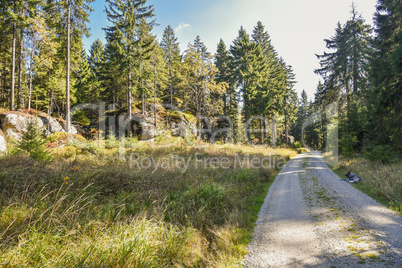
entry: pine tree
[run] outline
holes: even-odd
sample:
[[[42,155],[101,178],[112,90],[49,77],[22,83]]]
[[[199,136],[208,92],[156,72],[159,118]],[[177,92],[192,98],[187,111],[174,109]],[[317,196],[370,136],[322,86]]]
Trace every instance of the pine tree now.
[[[90,48],[89,53],[88,61],[91,69],[97,76],[100,74],[102,66],[104,63],[105,59],[104,50],[104,46],[100,39],[96,39],[92,44]]]
[[[178,86],[182,79],[180,76],[180,68],[182,59],[180,53],[179,43],[171,26],[169,24],[164,31],[163,37],[160,45],[163,51],[168,71],[168,80],[169,78],[168,87],[169,93],[167,94],[169,97],[169,102],[172,107],[173,101],[174,96],[178,97],[179,93]]]
[[[63,102],[65,101],[64,97],[65,87],[58,81],[65,80],[64,63],[61,52],[63,45],[58,37],[57,26],[58,20],[54,19],[60,14],[53,12],[54,8],[52,3],[48,3],[38,11],[38,15],[32,25],[32,32],[28,33],[31,37],[30,60],[31,65],[30,68],[30,95],[35,94],[35,107],[42,109],[48,109],[48,113],[51,114],[53,109],[54,100],[56,94],[63,98]]]
[[[67,4],[63,6],[66,11],[67,36],[66,53],[66,131],[69,132],[70,130],[71,119],[70,116],[70,67],[71,39],[71,32],[78,33],[79,40],[83,34],[88,35],[88,30],[86,27],[86,23],[89,22],[89,12],[93,10],[87,5],[95,0],[67,0]],[[74,23],[71,22],[74,21]]]
[[[156,45],[155,42],[155,37],[150,33],[153,25],[146,23],[145,19],[141,19],[141,22],[138,28],[138,34],[137,32],[138,40],[137,49],[135,54],[136,58],[137,65],[139,68],[137,78],[137,86],[138,92],[141,98],[142,114],[146,114],[146,97],[151,95],[151,88],[146,86],[147,80],[151,79],[153,71],[153,66],[151,66],[151,60],[155,54]]]
[[[197,53],[198,53],[201,55],[201,59],[204,61],[208,61],[210,59],[211,55],[211,54],[208,50],[204,43],[204,42],[201,41],[200,36],[197,36],[195,40],[194,41],[194,47]]]
[[[8,74],[10,73],[11,63],[11,59],[9,49],[11,47],[12,33],[10,29],[9,25],[11,25],[10,21],[10,17],[8,14],[8,10],[10,3],[9,1],[0,1],[0,17],[2,18],[0,21],[0,100],[4,108],[9,105],[10,101],[11,101],[11,97],[9,92],[11,79],[8,79]]]
[[[251,41],[250,37],[246,32],[243,27],[240,28],[238,37],[233,41],[233,45],[229,48],[233,58],[233,70],[241,89],[243,95],[245,116],[247,122],[250,118],[250,113],[255,107],[252,101],[258,101],[256,97],[257,96],[256,91],[258,86],[262,80],[263,75],[265,74],[266,66],[264,58],[261,49],[259,45]]]
[[[326,90],[331,91],[339,92],[339,89],[343,91],[347,101],[347,106],[349,106],[350,96],[357,93],[360,90],[366,88],[367,74],[368,68],[367,63],[370,52],[369,45],[370,35],[372,30],[370,26],[365,24],[364,19],[358,15],[354,6],[352,6],[352,16],[343,27],[339,22],[335,35],[330,39],[325,40],[327,48],[336,51],[329,53],[324,52],[324,55],[316,55],[320,62],[321,68],[316,70],[315,73],[322,75],[325,81]]]
[[[154,110],[154,124],[157,128],[157,113],[158,105],[162,102],[160,97],[161,97],[164,91],[167,86],[169,80],[168,75],[168,69],[167,71],[163,50],[155,40],[153,54],[150,60],[150,65],[153,69],[152,78],[149,82],[152,86],[153,83],[153,94],[154,104],[153,102]]]
[[[283,99],[282,100],[282,105],[283,109],[282,113],[284,117],[285,131],[285,139],[287,144],[289,141],[289,128],[296,118],[295,116],[297,112],[297,105],[298,103],[297,98],[297,94],[294,90],[295,80],[295,76],[291,67],[292,66],[286,66],[286,77],[287,75],[286,87]]]
[[[227,85],[226,83],[218,83],[215,78],[218,71],[214,64],[213,65],[212,57],[208,51],[199,48],[200,42],[197,41],[198,37],[192,46],[190,43],[185,53],[184,60],[184,68],[186,75],[185,79],[187,93],[185,98],[186,108],[192,110],[198,116],[211,116],[222,113],[223,105],[222,99],[215,96],[220,96],[225,93]]]
[[[375,22],[375,30],[377,35],[374,41],[375,52],[371,64],[370,80],[372,83],[372,88],[368,94],[369,114],[369,130],[368,137],[373,144],[392,144],[393,148],[398,151],[402,151],[401,125],[402,119],[401,99],[402,99],[402,20],[402,4],[400,0],[379,0],[374,18]]]
[[[77,77],[75,86],[76,90],[76,96],[79,103],[95,103],[99,98],[97,90],[97,86],[95,82],[95,76],[91,69],[90,64],[87,58],[86,51],[82,49],[81,56],[81,60],[79,69],[76,75]]]
[[[218,82],[224,82],[228,84],[228,88],[226,94],[222,95],[223,105],[224,105],[223,109],[224,115],[226,115],[233,119],[234,119],[237,113],[237,94],[235,89],[236,83],[232,73],[231,66],[232,62],[230,54],[226,47],[224,42],[221,38],[217,47],[217,51],[215,57],[215,65],[219,72],[217,73],[216,80]]]
[[[105,29],[111,48],[116,50],[120,56],[122,70],[127,80],[127,99],[128,119],[131,120],[132,112],[132,95],[134,87],[133,80],[134,72],[142,73],[142,67],[138,64],[136,50],[140,49],[145,50],[149,49],[143,44],[139,45],[139,41],[145,41],[138,38],[138,34],[142,32],[138,28],[142,21],[153,17],[153,5],[146,6],[146,0],[129,0],[125,1],[119,0],[115,1],[107,0],[109,7],[105,9],[109,20],[114,25]],[[153,42],[147,42],[148,46],[153,44]],[[140,75],[136,77],[142,79]],[[137,64],[137,70],[134,69]],[[141,87],[140,91],[144,89]],[[138,90],[138,85],[136,85]]]
[[[91,72],[92,83],[91,88],[92,86],[91,94],[93,103],[97,102],[101,100],[104,89],[102,82],[102,78],[105,61],[105,56],[103,43],[98,39],[96,39],[91,46],[89,51],[88,62]]]
[[[264,71],[263,79],[263,83],[261,83],[259,90],[260,92],[258,98],[260,101],[260,113],[270,116],[281,113],[281,102],[286,91],[287,79],[287,71],[285,62],[280,58],[271,43],[270,36],[265,30],[265,29],[260,20],[254,28],[252,36],[254,42],[260,47],[263,54],[266,68]]]
[[[305,90],[302,90],[302,91],[298,104],[297,118],[295,124],[295,126],[291,132],[291,133],[295,138],[295,140],[302,141],[302,132],[303,124],[307,118],[308,116],[309,107],[309,103],[307,94]]]

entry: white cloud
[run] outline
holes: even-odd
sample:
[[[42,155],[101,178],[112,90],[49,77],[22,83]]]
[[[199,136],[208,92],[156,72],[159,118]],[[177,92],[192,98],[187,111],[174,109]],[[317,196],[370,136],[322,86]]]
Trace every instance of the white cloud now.
[[[178,34],[186,30],[190,30],[191,29],[191,25],[189,24],[187,24],[183,22],[179,24],[174,30],[176,34]]]

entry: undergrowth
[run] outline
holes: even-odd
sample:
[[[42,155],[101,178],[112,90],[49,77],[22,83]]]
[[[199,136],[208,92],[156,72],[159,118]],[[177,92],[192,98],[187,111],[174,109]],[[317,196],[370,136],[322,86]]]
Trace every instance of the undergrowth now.
[[[52,160],[46,162],[32,159],[24,153],[0,158],[0,266],[9,267],[230,267],[240,267],[259,211],[270,184],[281,166],[276,165],[297,155],[293,150],[281,148],[251,147],[232,145],[213,145],[199,144],[202,148],[188,144],[182,139],[172,140],[174,147],[127,140],[121,142],[125,145],[120,147],[115,139],[107,141],[71,141],[60,143],[53,137],[50,143],[63,146],[52,149]],[[189,162],[186,170],[179,164],[156,169],[152,166],[142,166],[137,163],[148,158],[162,163],[164,159],[175,159],[176,163],[184,159]],[[256,168],[251,161],[232,164],[247,157],[261,159],[271,156],[277,163],[270,168]],[[219,166],[214,159],[227,159],[230,169]]]
[[[397,211],[402,213],[402,162],[390,163],[373,162],[362,157],[354,156],[356,157],[340,157],[338,166],[333,169],[341,178],[345,178],[345,174],[350,171],[356,174],[364,180],[352,184],[357,188],[390,209]]]

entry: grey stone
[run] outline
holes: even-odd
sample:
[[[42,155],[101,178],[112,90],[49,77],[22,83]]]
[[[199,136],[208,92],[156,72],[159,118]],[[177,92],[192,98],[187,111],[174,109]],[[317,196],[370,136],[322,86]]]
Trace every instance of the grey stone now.
[[[10,139],[14,139],[18,140],[21,139],[23,133],[25,133],[28,129],[29,124],[35,124],[40,131],[42,131],[47,136],[55,132],[65,132],[65,130],[57,119],[53,118],[49,116],[39,116],[35,117],[27,116],[12,113],[8,114],[0,114],[0,127],[3,131],[5,138]],[[79,133],[73,125],[70,128],[70,133],[75,134]]]
[[[0,133],[0,155],[3,154],[5,154],[7,151],[7,146],[6,141],[1,132]]]
[[[16,114],[2,114],[1,117],[1,123],[2,121],[1,127],[3,131],[4,135],[7,139],[20,139],[22,134],[28,130],[28,125],[31,124],[35,124],[39,130],[44,130],[44,124],[40,117],[27,117]]]

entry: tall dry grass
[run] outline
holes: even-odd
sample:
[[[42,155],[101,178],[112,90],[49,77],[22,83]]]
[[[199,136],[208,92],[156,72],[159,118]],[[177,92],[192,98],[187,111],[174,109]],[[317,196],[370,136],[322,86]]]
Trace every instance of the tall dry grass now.
[[[105,147],[107,141],[71,142],[60,148],[52,150],[53,160],[49,162],[34,161],[25,155],[17,155],[0,158],[0,266],[9,267],[200,267],[240,267],[259,209],[279,167],[265,168],[256,168],[250,163],[226,169],[213,164],[203,165],[205,160],[226,158],[230,165],[234,163],[239,156],[261,158],[275,155],[276,160],[282,158],[286,160],[296,155],[293,150],[281,148],[275,149],[263,147],[250,148],[246,146],[220,145],[197,147],[177,139],[174,146],[165,147],[161,144],[151,144],[135,141],[123,141],[124,145],[109,142]],[[170,156],[187,158],[190,164],[186,170],[174,166],[156,170],[152,167],[140,167],[128,161],[133,154],[138,159],[149,157],[159,160]]]
[[[359,189],[388,207],[397,211],[402,212],[402,162],[384,164],[376,162],[370,161],[362,157],[356,157],[352,158],[348,157],[340,157],[338,167],[335,168],[339,176],[345,179],[345,174],[350,171],[357,174],[360,177],[364,179],[358,183],[353,185]]]

